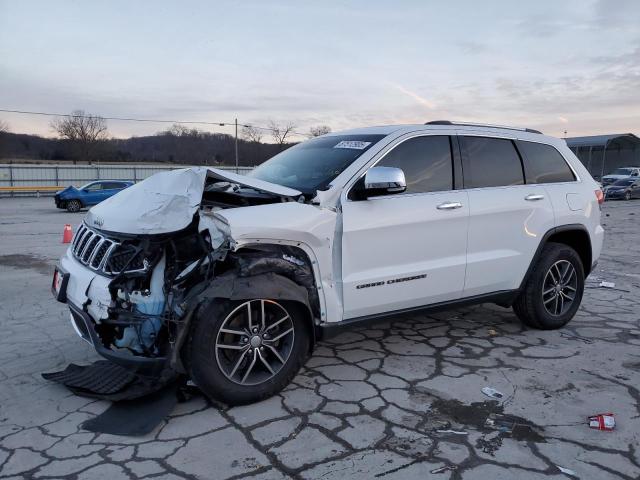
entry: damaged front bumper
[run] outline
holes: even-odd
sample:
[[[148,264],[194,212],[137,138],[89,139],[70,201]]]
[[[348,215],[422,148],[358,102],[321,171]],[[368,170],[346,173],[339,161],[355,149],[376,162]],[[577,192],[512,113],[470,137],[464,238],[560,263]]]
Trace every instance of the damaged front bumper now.
[[[168,361],[168,357],[151,357],[136,356],[126,352],[121,352],[112,350],[104,346],[95,328],[95,323],[91,317],[79,307],[71,303],[67,302],[70,309],[72,326],[78,335],[93,346],[97,353],[106,359],[129,370],[143,375],[150,376],[159,375],[167,365]]]
[[[70,248],[61,259],[57,268],[54,283],[60,278],[59,284],[53,286],[53,293],[57,300],[67,304],[70,310],[72,326],[78,335],[93,346],[97,353],[104,358],[133,372],[149,376],[159,375],[168,365],[168,357],[164,356],[149,357],[133,354],[125,349],[113,350],[105,346],[96,329],[99,322],[108,322],[108,309],[111,301],[109,288],[112,278],[100,274],[89,269],[75,258]]]

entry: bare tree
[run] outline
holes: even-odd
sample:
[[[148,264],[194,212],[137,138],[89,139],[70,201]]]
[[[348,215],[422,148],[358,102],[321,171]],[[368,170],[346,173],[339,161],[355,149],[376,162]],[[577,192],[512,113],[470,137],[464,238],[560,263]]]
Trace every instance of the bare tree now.
[[[332,131],[330,127],[326,125],[318,125],[320,126],[311,127],[308,136],[311,138],[316,137],[330,133]]]
[[[263,131],[255,127],[248,125],[243,127],[241,134],[242,138],[249,142],[260,143],[263,136]]]
[[[59,136],[72,142],[79,149],[79,157],[91,161],[97,145],[101,141],[106,139],[108,134],[106,120],[101,117],[89,114],[85,114],[83,110],[77,110],[72,112],[70,116],[63,117],[52,120],[50,126]],[[74,164],[76,163],[76,159],[74,159]]]
[[[0,133],[10,132],[9,131],[9,126],[7,122],[0,120]]]
[[[289,122],[284,125],[280,125],[271,119],[268,124],[268,128],[272,131],[271,132],[272,137],[276,143],[282,147],[286,142],[287,137],[291,135],[296,127],[292,122]]]

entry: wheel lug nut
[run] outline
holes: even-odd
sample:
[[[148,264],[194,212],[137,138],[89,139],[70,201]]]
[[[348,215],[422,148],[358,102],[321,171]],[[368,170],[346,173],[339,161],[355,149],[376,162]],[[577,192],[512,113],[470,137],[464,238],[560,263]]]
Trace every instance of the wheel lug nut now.
[[[247,337],[242,337],[242,342],[245,343],[249,340],[248,339]]]
[[[258,329],[257,328],[253,328],[253,331],[252,329],[253,333],[257,333]]]

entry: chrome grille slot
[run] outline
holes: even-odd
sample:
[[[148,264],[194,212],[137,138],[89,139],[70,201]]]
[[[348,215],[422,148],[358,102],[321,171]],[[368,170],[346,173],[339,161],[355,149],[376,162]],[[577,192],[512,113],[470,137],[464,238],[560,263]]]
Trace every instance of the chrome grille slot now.
[[[79,259],[81,258],[82,254],[87,243],[89,239],[93,234],[93,232],[87,229],[78,243],[78,245],[74,253],[78,258]]]
[[[101,266],[103,259],[105,259],[107,253],[114,244],[115,243],[107,239],[104,239],[96,249],[90,263],[91,268],[97,269]]]
[[[101,242],[103,237],[99,236],[100,235],[95,234],[88,242],[86,247],[82,256],[82,262],[86,264],[92,256],[99,242]]]

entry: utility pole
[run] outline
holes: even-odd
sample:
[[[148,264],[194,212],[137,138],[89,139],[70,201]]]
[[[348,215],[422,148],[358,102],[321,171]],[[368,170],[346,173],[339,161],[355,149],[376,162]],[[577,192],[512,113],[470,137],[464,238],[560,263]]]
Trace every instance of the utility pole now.
[[[239,173],[238,169],[239,165],[238,148],[238,121],[236,117],[235,120],[235,159],[236,173]]]

